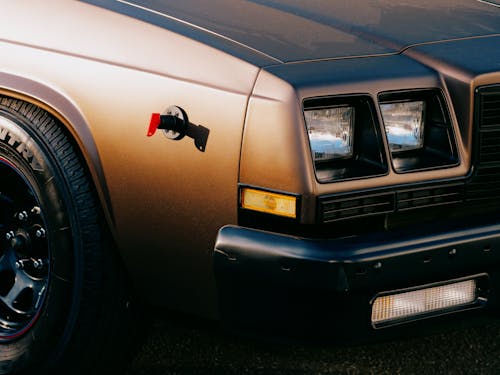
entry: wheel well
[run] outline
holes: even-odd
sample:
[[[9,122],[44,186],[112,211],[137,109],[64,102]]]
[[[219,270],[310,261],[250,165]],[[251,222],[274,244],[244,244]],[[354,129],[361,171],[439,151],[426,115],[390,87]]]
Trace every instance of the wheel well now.
[[[54,118],[71,143],[87,171],[91,177],[93,184],[93,188],[100,203],[100,209],[103,217],[109,229],[109,232],[114,241],[114,218],[112,208],[99,157],[96,147],[87,125],[83,117],[78,110],[71,105],[73,111],[59,110],[47,103],[27,95],[0,89],[0,98],[15,99],[36,106]]]

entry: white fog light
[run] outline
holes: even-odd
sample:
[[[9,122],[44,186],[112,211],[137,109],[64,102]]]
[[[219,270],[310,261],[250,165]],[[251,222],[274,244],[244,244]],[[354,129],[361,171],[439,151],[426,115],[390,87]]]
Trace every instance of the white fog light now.
[[[380,105],[386,132],[391,152],[403,151],[423,148],[423,143],[425,101],[410,101],[408,102],[389,103]]]
[[[353,139],[354,117],[354,107],[348,106],[335,107],[322,109],[304,110],[309,139],[315,163],[321,161],[330,161],[334,159],[349,158],[353,156]]]
[[[477,299],[477,295],[476,280],[468,280],[461,282],[390,295],[381,296],[376,298],[373,304],[371,320],[374,326],[396,320],[406,319],[423,315],[435,313],[455,307],[467,305],[474,303]]]

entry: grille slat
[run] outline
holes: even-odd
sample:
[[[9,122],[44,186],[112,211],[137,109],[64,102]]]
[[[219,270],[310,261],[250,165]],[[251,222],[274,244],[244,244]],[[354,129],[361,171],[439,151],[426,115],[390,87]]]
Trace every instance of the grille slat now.
[[[478,176],[472,181],[467,185],[470,186],[484,186],[485,190],[492,189],[496,188],[494,187],[496,186],[488,186],[488,183],[489,184],[500,181],[500,176],[496,174],[489,174],[491,175],[486,175]]]
[[[482,145],[481,144],[481,148],[482,152],[486,152],[489,153],[493,152],[500,151],[500,145],[496,144],[490,144],[486,143]]]
[[[485,166],[480,171],[479,169],[474,180],[475,182],[478,178],[485,177],[500,177],[500,168],[495,166],[489,168]]]
[[[486,147],[500,147],[500,137],[495,137],[491,136],[485,139],[481,139],[480,146],[481,148]]]
[[[500,129],[500,121],[495,121],[494,123],[490,123],[484,122],[483,125],[483,129],[494,128],[495,130]]]

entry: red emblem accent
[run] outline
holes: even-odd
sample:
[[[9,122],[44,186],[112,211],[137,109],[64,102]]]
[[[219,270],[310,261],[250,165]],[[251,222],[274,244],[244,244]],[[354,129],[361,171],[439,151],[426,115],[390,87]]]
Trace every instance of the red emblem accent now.
[[[160,113],[153,113],[151,116],[151,118],[148,131],[147,136],[150,137],[154,135],[157,129],[161,123],[161,120]]]

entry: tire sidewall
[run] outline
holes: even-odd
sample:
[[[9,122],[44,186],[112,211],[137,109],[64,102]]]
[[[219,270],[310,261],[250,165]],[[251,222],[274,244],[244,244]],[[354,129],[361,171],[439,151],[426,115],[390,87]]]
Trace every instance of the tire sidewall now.
[[[37,373],[47,373],[52,364],[58,361],[70,339],[71,332],[76,321],[81,289],[81,245],[75,239],[80,237],[76,220],[72,214],[75,209],[68,186],[56,157],[46,143],[42,128],[34,128],[30,121],[19,114],[0,110],[0,157],[12,165],[31,187],[41,208],[47,228],[47,237],[49,249],[50,263],[48,286],[40,313],[32,327],[20,337],[4,342],[0,342],[0,373],[17,372],[36,368]]]

